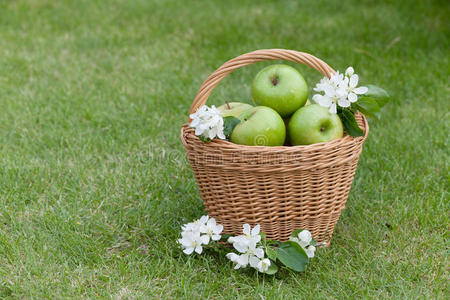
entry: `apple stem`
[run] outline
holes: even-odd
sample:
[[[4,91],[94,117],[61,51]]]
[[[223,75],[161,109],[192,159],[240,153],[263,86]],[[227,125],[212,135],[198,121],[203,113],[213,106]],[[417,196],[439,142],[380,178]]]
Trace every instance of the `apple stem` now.
[[[323,125],[320,129],[321,132],[325,131],[325,127]]]
[[[231,106],[230,106],[228,101],[226,101],[226,105],[228,109],[231,109]]]
[[[254,115],[257,111],[253,111],[249,116],[243,119],[245,121],[246,121]]]

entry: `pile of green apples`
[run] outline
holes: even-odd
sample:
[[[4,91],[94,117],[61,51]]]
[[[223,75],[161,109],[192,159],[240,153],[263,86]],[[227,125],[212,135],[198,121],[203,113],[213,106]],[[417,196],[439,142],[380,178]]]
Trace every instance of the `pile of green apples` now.
[[[267,67],[260,71],[254,79],[251,88],[252,99],[257,106],[239,102],[226,103],[218,108],[224,118],[230,117],[239,119],[229,135],[230,141],[237,144],[256,146],[306,145],[334,140],[343,136],[343,125],[338,115],[330,113],[328,109],[317,104],[311,104],[308,100],[308,87],[302,75],[294,68],[288,65],[276,64]]]

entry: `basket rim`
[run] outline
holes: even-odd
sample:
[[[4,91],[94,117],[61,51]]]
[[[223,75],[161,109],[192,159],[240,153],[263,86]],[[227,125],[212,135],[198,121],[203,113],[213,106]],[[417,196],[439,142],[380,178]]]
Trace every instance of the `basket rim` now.
[[[221,148],[225,150],[233,151],[237,150],[245,152],[270,152],[274,153],[276,152],[283,153],[303,151],[311,152],[315,151],[319,151],[332,148],[336,148],[353,143],[362,139],[363,141],[367,138],[369,131],[369,127],[367,119],[364,114],[357,112],[356,116],[360,115],[363,122],[363,126],[364,135],[359,137],[353,137],[347,134],[340,138],[328,142],[324,142],[307,145],[285,146],[253,146],[236,144],[229,141],[216,138],[209,142],[203,144],[213,147]],[[184,123],[181,128],[181,139],[185,147],[188,146],[187,140],[187,136],[191,136],[194,135],[198,140],[198,138],[194,133],[194,129],[190,127],[188,123]]]

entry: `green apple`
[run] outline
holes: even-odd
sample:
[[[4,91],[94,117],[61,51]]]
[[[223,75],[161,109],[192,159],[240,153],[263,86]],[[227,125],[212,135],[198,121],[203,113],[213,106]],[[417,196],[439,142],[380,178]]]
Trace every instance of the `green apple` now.
[[[222,105],[217,108],[220,112],[222,116],[222,117],[233,116],[238,118],[243,112],[253,107],[252,105],[246,103],[236,102],[232,102],[228,103],[228,101],[226,104]]]
[[[266,67],[257,74],[252,83],[251,90],[252,98],[256,104],[270,107],[278,112],[283,117],[288,117],[305,104],[307,100],[308,88],[303,76],[294,68],[287,65],[277,64]]]
[[[247,145],[270,146],[280,146],[284,144],[286,133],[286,129],[283,120],[276,111],[268,107],[258,106],[247,110],[239,117],[240,121],[233,130],[230,137],[230,141],[237,144]]]
[[[312,104],[301,108],[294,113],[289,122],[288,127],[289,139],[292,145],[307,145],[317,143],[326,142],[343,137],[343,125],[338,115],[330,113],[328,109],[317,104]]]

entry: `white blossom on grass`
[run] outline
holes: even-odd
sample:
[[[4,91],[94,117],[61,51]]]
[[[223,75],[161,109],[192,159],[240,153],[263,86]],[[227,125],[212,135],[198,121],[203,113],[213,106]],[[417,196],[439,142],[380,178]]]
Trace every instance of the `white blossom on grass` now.
[[[308,246],[311,242],[312,241],[312,237],[311,233],[307,230],[302,230],[298,235],[298,237],[291,237],[290,240],[293,241],[297,242],[303,248]]]
[[[267,258],[266,258],[259,261],[256,267],[260,273],[261,271],[262,273],[267,271],[271,264],[270,260]]]
[[[202,136],[211,140],[217,137],[220,139],[226,139],[224,132],[224,121],[221,115],[219,110],[213,105],[210,107],[203,105],[194,113],[189,116],[193,121],[188,126],[195,128],[195,134],[198,136]]]
[[[209,237],[205,236],[206,235],[201,236],[199,232],[193,232],[189,231],[187,232],[183,232],[182,234],[182,238],[177,241],[182,245],[183,249],[184,248],[183,252],[188,255],[192,254],[194,251],[199,254],[201,254],[203,250],[202,244],[208,244]]]
[[[302,230],[302,231],[298,233],[297,237],[290,237],[290,241],[293,241],[299,244],[304,250],[308,257],[308,258],[312,258],[314,257],[314,253],[316,249],[315,246],[311,245],[312,240],[312,236],[310,232],[307,230]]]
[[[249,247],[256,247],[256,244],[261,241],[261,236],[259,235],[260,231],[260,224],[256,225],[252,230],[249,224],[244,224],[243,227],[243,233],[245,234],[238,236],[228,238],[228,242],[233,244],[233,247],[237,250],[242,253],[245,253]]]
[[[182,230],[185,231],[190,231],[195,232],[200,231],[200,227],[205,225],[207,222],[209,218],[207,215],[206,215],[192,222],[186,224],[182,226]]]
[[[261,240],[260,231],[260,225],[256,225],[252,230],[249,224],[243,224],[243,235],[228,238],[228,242],[233,244],[233,246],[240,254],[233,253],[229,253],[225,256],[231,260],[231,261],[236,263],[235,269],[244,268],[249,266],[258,270],[263,270],[267,264],[268,259],[264,259],[264,249],[261,247],[257,247]],[[264,260],[264,264],[260,262]],[[270,266],[270,260],[269,263]]]
[[[200,232],[205,234],[208,239],[208,244],[210,237],[213,241],[217,241],[220,240],[221,236],[220,234],[223,230],[223,225],[219,224],[218,226],[214,218],[210,218],[207,222],[206,224],[201,224],[200,227]]]
[[[214,218],[210,218],[206,215],[193,222],[188,223],[183,225],[181,234],[182,238],[178,240],[182,247],[184,253],[190,255],[195,251],[196,253],[201,254],[203,250],[202,245],[208,245],[211,240],[217,241],[221,238],[220,234],[223,229],[223,225],[217,225]]]
[[[235,253],[234,253],[231,252],[226,254],[226,257],[236,264],[234,267],[234,269],[244,268],[248,265],[246,264],[240,264],[239,260],[240,256]]]

